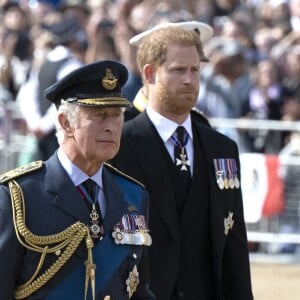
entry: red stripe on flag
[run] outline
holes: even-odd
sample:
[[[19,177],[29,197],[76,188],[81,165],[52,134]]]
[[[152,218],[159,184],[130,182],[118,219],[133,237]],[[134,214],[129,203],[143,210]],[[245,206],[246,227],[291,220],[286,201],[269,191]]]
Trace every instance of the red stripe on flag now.
[[[278,156],[274,155],[265,155],[267,172],[268,178],[268,188],[267,192],[262,211],[262,215],[265,217],[270,217],[274,215],[278,214],[282,212],[284,207],[284,184],[282,179],[279,175],[279,160]]]

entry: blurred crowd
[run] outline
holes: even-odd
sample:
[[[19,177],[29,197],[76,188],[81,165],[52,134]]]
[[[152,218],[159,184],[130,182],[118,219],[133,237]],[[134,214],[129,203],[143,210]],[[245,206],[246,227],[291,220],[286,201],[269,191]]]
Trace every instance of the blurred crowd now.
[[[300,119],[300,0],[180,0],[31,0],[0,0],[0,102],[2,107],[10,103],[15,103],[21,119],[16,122],[19,130],[32,137],[39,138],[42,130],[33,127],[33,114],[30,100],[33,96],[29,91],[28,86],[33,74],[38,72],[47,55],[56,47],[55,37],[50,29],[56,23],[67,18],[75,20],[79,27],[74,40],[69,46],[76,60],[83,64],[103,59],[119,60],[129,68],[130,76],[124,90],[126,96],[131,102],[142,84],[135,58],[136,48],[128,43],[131,37],[159,23],[195,20],[205,22],[214,28],[214,37],[203,46],[209,62],[202,65],[200,92],[196,106],[210,118],[244,118],[262,120],[285,120],[296,121]],[[218,128],[237,140],[242,152],[279,153],[291,141],[291,132],[256,129],[242,130],[230,130]]]

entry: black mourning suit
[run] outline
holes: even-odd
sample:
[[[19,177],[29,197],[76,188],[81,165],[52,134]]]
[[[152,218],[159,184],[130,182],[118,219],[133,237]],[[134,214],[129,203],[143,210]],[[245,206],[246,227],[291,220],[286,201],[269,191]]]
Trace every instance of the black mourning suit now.
[[[237,146],[233,141],[203,124],[192,114],[192,125],[194,140],[194,159],[193,178],[189,192],[184,202],[184,209],[177,213],[176,206],[176,197],[181,187],[176,182],[174,165],[158,133],[145,112],[125,123],[120,150],[113,162],[119,169],[143,182],[150,195],[150,217],[149,222],[153,240],[153,244],[149,249],[149,258],[151,281],[151,287],[158,300],[178,299],[193,300],[199,299],[212,300],[248,300],[253,299],[250,283],[249,261],[242,203],[241,190],[237,188],[221,189],[217,183],[213,159],[235,159],[238,167],[238,176],[240,176]],[[226,235],[224,222],[229,213],[233,213],[234,224]]]

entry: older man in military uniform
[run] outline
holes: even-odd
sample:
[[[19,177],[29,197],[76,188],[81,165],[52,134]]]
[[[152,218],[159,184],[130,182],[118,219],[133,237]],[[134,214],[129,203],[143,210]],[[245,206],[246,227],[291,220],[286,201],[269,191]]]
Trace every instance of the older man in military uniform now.
[[[46,98],[57,105],[58,111],[56,123],[60,148],[48,161],[37,161],[3,174],[0,178],[0,300],[25,299],[61,300],[108,299],[114,300],[131,299],[156,299],[148,288],[147,260],[144,248],[152,243],[147,224],[148,204],[148,194],[141,184],[105,163],[118,152],[123,120],[123,109],[130,103],[122,96],[121,89],[127,80],[128,72],[124,65],[111,61],[103,61],[88,65],[74,71],[44,91]]]

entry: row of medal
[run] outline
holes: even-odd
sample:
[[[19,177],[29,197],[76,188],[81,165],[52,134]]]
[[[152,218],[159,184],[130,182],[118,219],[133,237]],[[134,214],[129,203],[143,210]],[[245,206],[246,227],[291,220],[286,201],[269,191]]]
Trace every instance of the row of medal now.
[[[114,239],[116,244],[142,245],[150,246],[152,243],[152,239],[149,233],[149,230],[146,224],[144,215],[130,214],[125,214],[122,218],[120,222],[115,225],[112,235]]]
[[[240,182],[238,177],[236,160],[232,158],[221,158],[219,159],[214,159],[213,162],[215,170],[216,178],[217,183],[220,189],[234,189],[234,188],[238,189],[240,186]]]

